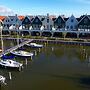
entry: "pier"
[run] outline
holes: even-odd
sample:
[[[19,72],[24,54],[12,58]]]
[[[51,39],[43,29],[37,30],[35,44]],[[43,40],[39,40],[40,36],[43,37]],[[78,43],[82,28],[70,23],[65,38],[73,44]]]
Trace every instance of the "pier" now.
[[[32,42],[33,40],[34,39],[29,39],[25,41],[11,48],[6,50],[0,54],[0,56],[1,58],[3,54],[7,54],[23,46],[28,43]]]

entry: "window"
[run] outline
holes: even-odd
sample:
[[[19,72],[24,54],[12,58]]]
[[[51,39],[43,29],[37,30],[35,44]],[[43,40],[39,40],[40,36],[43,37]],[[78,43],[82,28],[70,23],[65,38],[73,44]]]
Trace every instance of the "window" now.
[[[61,19],[58,19],[58,23],[61,23]]]
[[[65,27],[68,29],[69,29],[69,26]]]
[[[70,29],[73,29],[73,26],[70,26]]]
[[[13,21],[13,19],[10,20]]]
[[[47,19],[47,23],[49,23],[49,19]]]
[[[25,18],[25,22],[28,22],[27,18],[26,20]]]
[[[38,19],[36,19],[36,24],[38,21]]]
[[[84,20],[85,25],[87,22],[88,24],[88,19],[86,17]]]
[[[72,20],[71,18],[71,22],[74,22],[73,18]]]

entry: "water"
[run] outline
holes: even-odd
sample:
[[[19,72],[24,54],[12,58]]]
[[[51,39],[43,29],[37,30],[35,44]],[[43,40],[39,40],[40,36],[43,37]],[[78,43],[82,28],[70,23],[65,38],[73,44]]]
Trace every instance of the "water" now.
[[[31,51],[35,52],[35,50],[36,50],[37,54],[36,56],[33,56],[33,59],[28,58],[28,62],[26,66],[25,62],[25,58],[21,58],[17,57],[16,58],[17,61],[25,63],[24,64],[24,69],[20,72],[15,70],[11,71],[12,75],[12,80],[9,80],[8,72],[11,70],[4,69],[0,69],[0,74],[4,75],[7,79],[7,85],[1,87],[1,90],[90,90],[90,64],[89,60],[90,52],[90,47],[80,46],[72,46],[52,44],[48,45],[40,50],[40,51],[37,49],[30,49],[29,47],[24,47],[27,51]],[[10,47],[17,43],[10,41],[5,40],[4,43],[4,47],[5,49]],[[6,43],[9,42],[8,44]]]

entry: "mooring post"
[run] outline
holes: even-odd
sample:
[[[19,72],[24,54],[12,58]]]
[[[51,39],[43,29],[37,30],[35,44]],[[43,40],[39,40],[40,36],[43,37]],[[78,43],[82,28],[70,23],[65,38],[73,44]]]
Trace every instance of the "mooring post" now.
[[[26,61],[25,63],[27,66],[27,58],[24,60]]]
[[[35,51],[35,57],[37,54],[36,49]]]
[[[31,55],[31,59],[32,61],[32,57]]]
[[[39,51],[40,53],[40,49],[39,47]]]
[[[11,80],[12,79],[11,72],[9,72],[9,79]]]

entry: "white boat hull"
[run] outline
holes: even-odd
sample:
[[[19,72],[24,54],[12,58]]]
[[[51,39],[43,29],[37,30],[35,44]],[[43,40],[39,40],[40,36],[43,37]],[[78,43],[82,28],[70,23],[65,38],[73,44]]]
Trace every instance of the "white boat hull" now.
[[[22,57],[32,57],[33,55],[33,53],[31,53],[19,50],[20,51],[12,51],[11,54]]]
[[[21,63],[8,59],[4,60],[1,60],[0,63],[1,66],[11,68],[16,68],[23,67],[23,63],[22,65]]]
[[[29,43],[31,44],[25,44],[28,46],[34,48],[42,48],[44,46],[39,44],[33,43]]]

